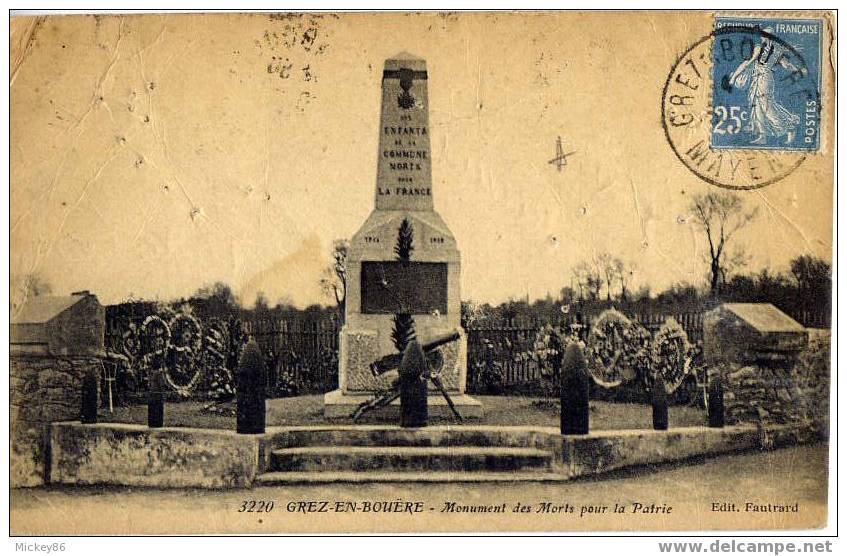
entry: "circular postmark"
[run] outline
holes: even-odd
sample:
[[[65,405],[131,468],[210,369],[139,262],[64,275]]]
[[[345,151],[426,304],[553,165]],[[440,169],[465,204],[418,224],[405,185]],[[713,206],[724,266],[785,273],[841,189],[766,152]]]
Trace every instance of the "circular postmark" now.
[[[761,188],[783,179],[801,165],[810,149],[802,149],[803,137],[797,137],[797,131],[805,119],[813,118],[817,127],[820,121],[820,97],[818,87],[800,53],[785,41],[757,27],[726,26],[697,41],[682,54],[672,68],[665,83],[662,98],[662,124],[667,140],[678,159],[692,172],[707,183],[728,189],[745,190]],[[731,95],[736,101],[733,106],[716,102]]]

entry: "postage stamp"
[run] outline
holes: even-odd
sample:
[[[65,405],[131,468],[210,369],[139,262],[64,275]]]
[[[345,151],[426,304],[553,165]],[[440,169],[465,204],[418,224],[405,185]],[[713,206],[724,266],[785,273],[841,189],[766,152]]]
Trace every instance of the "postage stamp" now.
[[[711,142],[712,148],[818,151],[820,144],[820,104],[817,96],[821,82],[820,66],[823,20],[803,19],[717,17],[715,31],[723,31],[715,40],[712,73],[713,89]]]
[[[741,190],[757,189],[782,180],[800,166],[807,155],[820,149],[821,95],[821,38],[823,23],[819,20],[777,20],[734,18],[718,18],[714,32],[695,42],[679,57],[669,73],[662,96],[662,124],[667,138],[678,159],[703,181],[726,189]]]

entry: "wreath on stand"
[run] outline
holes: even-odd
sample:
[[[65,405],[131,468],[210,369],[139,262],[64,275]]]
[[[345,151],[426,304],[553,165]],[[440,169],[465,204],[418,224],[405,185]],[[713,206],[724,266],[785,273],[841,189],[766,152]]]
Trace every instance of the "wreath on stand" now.
[[[579,339],[577,334],[572,330],[570,334],[566,334],[561,328],[546,324],[539,329],[533,342],[530,354],[531,358],[538,366],[541,377],[553,384],[553,389],[557,390],[558,383],[565,350],[569,344],[577,341],[584,350],[584,345]]]
[[[203,369],[200,360],[203,336],[200,324],[193,316],[185,314],[178,314],[170,320],[169,325],[171,332],[171,363],[165,369],[164,378],[169,387],[175,391],[183,398],[189,397],[203,377]]]
[[[624,383],[640,380],[644,375],[650,373],[650,333],[637,323],[633,322],[622,313],[614,309],[609,309],[601,313],[589,332],[586,351],[586,358],[589,363],[589,371],[595,383],[604,388],[615,388]]]
[[[170,329],[166,322],[160,317],[156,315],[150,315],[144,319],[140,327],[141,368],[149,372],[150,369],[161,369],[165,367],[168,350],[170,343]]]
[[[168,321],[157,315],[150,315],[143,322],[141,326],[142,350],[143,348],[142,365],[148,372],[152,369],[160,369],[167,386],[183,398],[189,397],[203,376],[202,367],[199,363],[202,345],[202,329],[199,323],[193,316],[181,313],[175,315]]]
[[[205,348],[203,352],[204,366],[209,373],[208,397],[210,401],[202,408],[209,412],[230,415],[235,411],[226,405],[234,399],[236,393],[234,375],[226,366],[229,340],[226,326],[217,319],[211,319],[207,327],[205,338]]]
[[[554,345],[556,340],[554,338],[555,332],[550,325],[543,325],[537,332],[533,341],[531,349],[529,353],[531,360],[537,365],[542,377],[546,379],[552,379],[555,372],[553,361],[558,352]]]
[[[644,375],[644,388],[649,392],[656,377],[661,377],[664,382],[669,394],[675,391],[689,374],[692,366],[691,349],[687,334],[681,325],[674,318],[668,318],[654,337],[651,352],[652,372]]]

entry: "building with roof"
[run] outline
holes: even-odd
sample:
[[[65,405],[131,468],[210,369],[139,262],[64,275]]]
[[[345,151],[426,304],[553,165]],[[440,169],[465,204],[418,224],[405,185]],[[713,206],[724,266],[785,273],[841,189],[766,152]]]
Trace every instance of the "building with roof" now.
[[[105,311],[96,296],[84,290],[68,296],[31,296],[19,309],[11,315],[10,338],[10,351],[14,354],[54,355],[59,356],[82,355],[102,355],[104,349]]]

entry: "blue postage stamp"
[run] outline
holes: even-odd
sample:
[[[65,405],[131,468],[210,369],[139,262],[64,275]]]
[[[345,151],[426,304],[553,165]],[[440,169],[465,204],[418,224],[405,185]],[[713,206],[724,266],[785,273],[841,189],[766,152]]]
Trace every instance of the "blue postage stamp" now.
[[[814,19],[750,18],[746,17],[717,17],[713,50],[713,79],[711,143],[713,148],[817,151],[820,144],[820,123],[821,57],[823,21]]]

